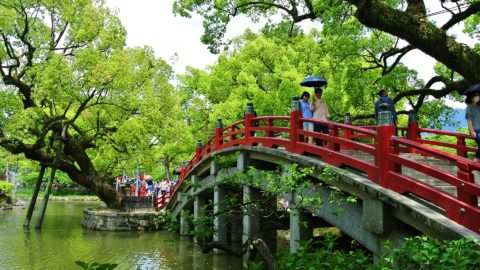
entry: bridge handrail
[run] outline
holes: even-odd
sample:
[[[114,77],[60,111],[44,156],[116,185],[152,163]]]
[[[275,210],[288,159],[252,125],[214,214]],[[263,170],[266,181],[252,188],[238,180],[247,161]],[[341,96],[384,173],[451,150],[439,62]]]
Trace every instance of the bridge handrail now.
[[[440,130],[431,129],[427,128],[419,128],[420,133],[421,132],[430,133],[434,134],[451,136],[456,137],[460,137],[466,139],[475,139],[473,136],[466,134],[455,132]]]
[[[423,153],[427,153],[432,156],[455,163],[457,167],[457,176],[448,173],[431,166],[414,161],[400,156],[394,153],[389,153],[389,159],[393,164],[389,172],[389,180],[385,186],[397,192],[402,193],[409,192],[434,204],[441,207],[445,211],[448,218],[473,230],[479,233],[479,227],[480,209],[478,206],[478,198],[480,195],[480,186],[475,183],[472,171],[474,169],[478,170],[480,165],[465,158],[441,151],[425,145],[407,139],[392,137],[392,143],[394,147],[402,144]],[[428,175],[438,180],[456,187],[457,191],[457,196],[445,192],[439,189],[402,174],[398,169],[398,165],[408,167]]]
[[[392,137],[392,144],[402,144],[425,153],[429,153],[430,155],[440,159],[447,160],[455,164],[458,168],[460,170],[470,173],[475,169],[480,171],[480,164],[472,161],[465,158],[454,155],[447,152],[441,152],[431,147],[415,142],[405,139]],[[472,178],[467,179],[455,178],[451,178],[446,175],[442,175],[450,179],[455,179],[447,183],[458,186],[462,184],[469,185],[472,189],[476,196],[480,196],[480,186],[475,184]],[[438,180],[446,182],[444,179],[438,179]],[[436,176],[430,175],[434,178]],[[439,170],[434,168],[432,169]]]
[[[461,133],[448,131],[430,129],[428,128],[418,128],[418,133],[413,139],[424,144],[438,146],[456,150],[458,156],[467,157],[468,152],[476,152],[477,148],[466,146],[466,140],[474,140],[475,138],[469,135]],[[447,142],[430,140],[425,139],[420,136],[420,133],[426,133],[430,134],[447,136],[456,138],[457,141],[456,144]]]
[[[246,114],[244,119],[227,126],[216,129],[215,135],[209,138],[204,145],[197,147],[196,154],[183,170],[181,179],[177,183],[177,187],[183,178],[196,164],[209,155],[224,148],[240,145],[249,146],[261,144],[265,147],[283,147],[289,152],[299,154],[308,153],[321,158],[324,162],[337,166],[346,165],[364,172],[371,181],[401,193],[408,192],[428,200],[445,209],[448,217],[457,222],[477,231],[480,226],[480,221],[472,221],[473,219],[480,220],[480,211],[477,205],[478,196],[480,196],[480,187],[476,185],[472,174],[472,170],[480,170],[480,165],[464,158],[465,152],[474,149],[461,143],[453,144],[424,140],[419,136],[413,137],[408,127],[407,131],[408,137],[395,137],[393,126],[360,127],[348,124],[302,118],[300,111],[292,111],[291,116],[267,116],[255,117],[251,114]],[[454,162],[457,166],[458,176],[445,172],[425,164],[419,163],[398,155],[401,144],[408,151],[415,152]],[[456,187],[458,196],[456,197],[436,188],[405,176],[398,170],[403,166],[410,167]],[[374,156],[375,161],[371,163],[340,153],[346,149],[358,150]],[[302,125],[304,121],[329,126],[329,134],[303,130]],[[464,142],[472,137],[464,134],[426,129],[417,129],[418,133],[423,132],[453,136]],[[445,146],[457,149],[457,156],[431,147],[424,144]],[[306,143],[305,136],[326,141],[327,145],[323,147]],[[356,138],[368,138],[373,140],[372,144],[357,142]],[[280,137],[273,132],[288,133],[288,138]],[[277,121],[289,123],[283,126],[275,125]],[[460,208],[463,212],[461,216],[457,215]],[[258,120],[259,126],[253,125]],[[398,183],[405,183],[403,188]],[[388,179],[396,179],[397,183]],[[400,131],[406,128],[399,127]]]

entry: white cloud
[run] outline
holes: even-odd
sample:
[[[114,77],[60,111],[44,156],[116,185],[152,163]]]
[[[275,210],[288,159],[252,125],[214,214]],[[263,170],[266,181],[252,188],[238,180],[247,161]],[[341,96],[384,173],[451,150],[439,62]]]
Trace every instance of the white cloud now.
[[[153,48],[157,56],[169,61],[176,54],[178,54],[178,60],[173,66],[176,72],[183,73],[187,65],[199,68],[203,68],[206,64],[210,64],[214,62],[217,57],[208,52],[207,47],[200,42],[200,38],[203,32],[201,20],[200,16],[194,16],[189,19],[178,16],[174,16],[172,10],[173,0],[139,0],[135,1],[127,0],[106,0],[107,6],[113,9],[118,9],[118,15],[126,29],[128,34],[127,41],[128,46],[143,46],[147,45]]]

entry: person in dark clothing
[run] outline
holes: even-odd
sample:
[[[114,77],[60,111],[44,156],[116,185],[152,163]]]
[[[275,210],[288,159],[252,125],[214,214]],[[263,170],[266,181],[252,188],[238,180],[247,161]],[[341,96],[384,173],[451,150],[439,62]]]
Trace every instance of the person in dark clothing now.
[[[467,120],[467,125],[470,135],[474,137],[477,144],[477,150],[474,156],[473,162],[480,162],[480,93],[476,92],[468,95],[465,101],[467,105],[466,109],[465,116]]]
[[[379,90],[378,94],[380,97],[375,103],[375,119],[378,124],[378,122],[379,112],[384,108],[390,110],[392,115],[393,123],[393,124],[396,128],[397,119],[397,115],[395,107],[393,101],[389,96],[388,98],[388,92],[384,89],[380,89],[382,90]]]
[[[147,186],[148,190],[147,192],[147,196],[149,196],[153,195],[153,180],[154,179],[151,178],[147,179]]]

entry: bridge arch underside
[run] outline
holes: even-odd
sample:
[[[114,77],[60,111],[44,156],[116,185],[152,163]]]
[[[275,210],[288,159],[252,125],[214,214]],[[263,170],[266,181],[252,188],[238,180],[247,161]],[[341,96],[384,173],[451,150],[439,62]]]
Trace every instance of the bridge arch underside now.
[[[377,256],[381,251],[384,241],[389,240],[398,245],[406,237],[424,234],[439,239],[454,239],[464,237],[471,237],[478,240],[479,236],[475,233],[445,217],[440,209],[436,209],[425,202],[407,194],[403,195],[381,187],[360,174],[343,169],[336,169],[336,179],[325,184],[320,172],[328,165],[316,158],[288,153],[281,150],[258,147],[238,146],[216,152],[214,156],[209,156],[196,165],[184,178],[168,206],[169,210],[180,220],[181,233],[188,234],[188,230],[199,230],[190,226],[184,217],[186,212],[192,214],[195,219],[201,217],[206,208],[202,207],[210,199],[213,203],[213,212],[222,211],[222,199],[229,194],[240,194],[243,198],[243,202],[256,200],[268,183],[264,183],[256,187],[245,185],[241,187],[214,186],[224,179],[239,171],[252,167],[259,171],[274,173],[278,166],[289,166],[289,164],[297,164],[302,167],[315,169],[309,177],[316,185],[309,190],[300,190],[283,195],[291,204],[299,207],[290,211],[287,220],[272,220],[274,215],[268,214],[278,211],[278,196],[272,196],[270,208],[257,209],[259,215],[268,218],[260,218],[249,214],[227,218],[216,216],[213,225],[218,231],[213,240],[229,242],[234,241],[242,242],[257,237],[264,239],[274,252],[275,247],[276,229],[290,229],[290,250],[295,251],[298,246],[298,240],[307,240],[312,237],[312,227],[333,225]],[[220,170],[215,157],[237,155],[236,162],[225,170]],[[333,187],[341,192],[337,195],[340,200],[353,196],[357,198],[356,202],[342,203],[328,203]],[[323,203],[314,207],[309,203],[304,204],[299,198],[321,198]],[[273,223],[281,225],[273,227]]]

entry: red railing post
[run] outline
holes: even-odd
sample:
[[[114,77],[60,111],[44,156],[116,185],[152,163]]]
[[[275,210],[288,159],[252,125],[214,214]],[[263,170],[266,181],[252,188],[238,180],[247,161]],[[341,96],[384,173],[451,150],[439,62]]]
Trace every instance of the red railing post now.
[[[249,104],[247,104],[247,105],[244,116],[244,145],[251,145],[250,138],[252,134],[251,133],[251,129],[252,125],[251,124],[251,120],[254,116],[253,111],[253,106]]]
[[[331,138],[335,137],[339,137],[339,127],[335,125],[329,125],[329,135]],[[338,152],[340,150],[340,146],[338,143],[334,143],[331,141],[329,141],[328,144],[328,149],[334,151]]]
[[[468,152],[465,150],[466,146],[465,138],[462,136],[457,136],[457,156],[465,157],[465,159],[468,155]]]
[[[201,154],[202,144],[201,140],[197,140],[197,142],[195,152],[195,163],[198,163],[201,159]]]
[[[299,119],[301,118],[301,114],[300,105],[298,99],[298,97],[294,97],[292,101],[290,117],[290,138],[289,151],[295,153],[297,148],[296,146],[298,139],[298,129],[301,128]]]
[[[378,120],[378,124],[376,138],[376,142],[377,150],[376,154],[375,163],[378,167],[378,178],[376,182],[384,187],[389,187],[389,173],[391,165],[390,164],[389,155],[392,151],[391,150],[391,139],[395,132],[395,128],[393,125],[393,119],[390,111],[388,110],[379,112]]]
[[[230,141],[234,141],[236,139],[236,135],[234,135],[235,130],[236,132],[235,126],[231,126],[230,131],[229,131],[231,135],[230,136]]]
[[[344,123],[348,125],[352,125],[350,113],[346,112],[348,113],[345,113],[345,118]],[[344,129],[344,134],[343,134],[345,139],[350,140],[352,139],[352,135],[350,130],[346,129],[345,131]],[[349,150],[352,148],[348,145],[346,145],[341,147],[343,151],[344,150]]]
[[[166,202],[166,193],[167,195],[166,191],[165,194],[162,194],[161,201],[161,208],[163,208],[165,206]]]
[[[274,137],[274,132],[270,130],[273,126],[273,119],[269,118],[266,122],[266,137]]]
[[[468,164],[461,162],[457,162],[458,171],[457,172],[457,177],[462,180],[466,182],[473,183],[475,183],[474,179],[474,175],[472,173],[472,168],[469,167]],[[457,197],[459,200],[468,204],[475,207],[478,205],[477,196],[473,194],[469,193],[464,190],[465,184],[462,183],[460,187],[457,187]]]
[[[221,138],[223,134],[222,135],[223,126],[222,119],[218,118],[220,119],[217,119],[215,133],[215,144],[214,142],[215,147],[215,151],[217,151],[220,149],[223,142],[223,141]]]
[[[181,172],[179,178],[179,179],[183,179],[186,173],[186,169],[185,168],[181,168]]]
[[[418,123],[417,116],[414,110],[410,110],[409,112],[408,123],[407,135],[407,139],[417,142],[420,137],[419,128]],[[410,153],[415,153],[418,152],[414,149],[409,148],[408,151]]]

